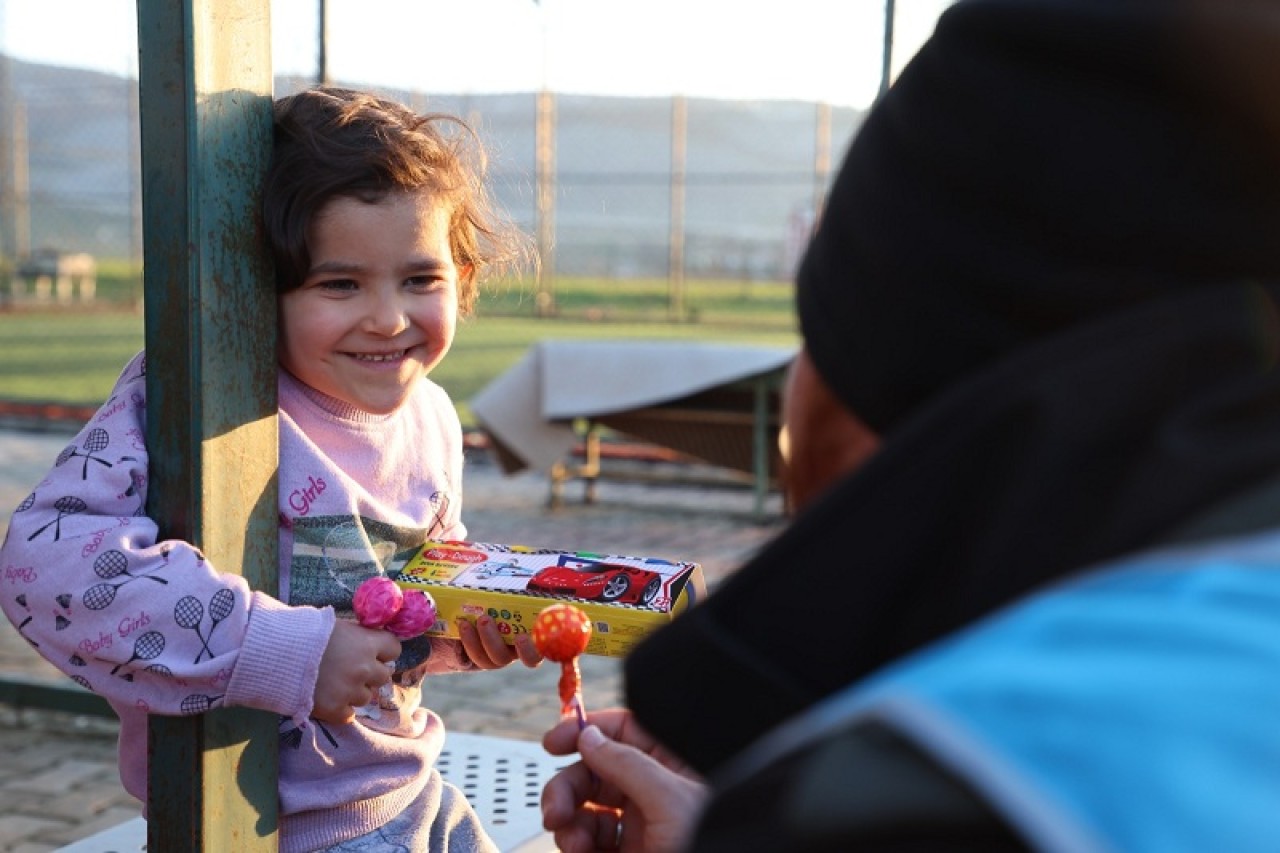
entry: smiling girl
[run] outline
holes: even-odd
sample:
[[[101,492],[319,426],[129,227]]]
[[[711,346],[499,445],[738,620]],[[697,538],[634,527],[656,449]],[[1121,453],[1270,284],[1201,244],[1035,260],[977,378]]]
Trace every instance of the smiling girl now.
[[[225,706],[251,707],[280,714],[280,850],[489,850],[494,848],[465,799],[432,768],[445,739],[442,721],[420,703],[425,676],[540,661],[531,643],[508,647],[491,619],[460,625],[461,641],[421,637],[401,642],[388,632],[363,628],[351,617],[353,591],[370,576],[394,576],[424,540],[465,538],[461,514],[462,434],[455,407],[428,374],[448,353],[459,317],[472,310],[481,273],[518,257],[525,241],[497,218],[483,187],[483,156],[466,124],[446,115],[421,116],[392,101],[350,90],[318,87],[276,102],[274,151],[263,191],[263,226],[275,264],[279,301],[280,599],[249,589],[241,577],[217,571],[189,542],[159,542],[155,523],[144,516],[147,455],[130,436],[144,435],[146,354],[127,364],[110,398],[12,517],[0,564],[28,568],[0,590],[0,607],[42,655],[110,702],[121,718],[121,775],[127,790],[146,802],[146,714],[180,715]],[[121,624],[146,624],[145,641],[118,633]],[[100,643],[93,656],[77,652],[88,637]],[[87,557],[83,544],[101,541]]]

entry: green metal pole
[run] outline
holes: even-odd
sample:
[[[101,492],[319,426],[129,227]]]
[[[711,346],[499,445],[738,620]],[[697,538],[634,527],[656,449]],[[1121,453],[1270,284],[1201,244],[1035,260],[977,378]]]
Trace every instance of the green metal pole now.
[[[244,574],[254,588],[275,592],[277,583],[275,294],[268,262],[259,246],[256,215],[258,187],[270,152],[272,85],[269,0],[138,0],[146,341],[148,356],[148,441],[150,457],[148,514],[159,523],[161,536],[194,542],[220,570]],[[277,849],[277,719],[267,712],[216,708],[201,715],[178,718],[151,718],[148,842],[149,851],[255,851]]]

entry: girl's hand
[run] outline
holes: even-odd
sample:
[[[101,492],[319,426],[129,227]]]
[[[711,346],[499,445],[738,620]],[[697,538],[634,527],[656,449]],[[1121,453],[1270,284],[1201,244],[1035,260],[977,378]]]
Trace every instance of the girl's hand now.
[[[489,615],[481,615],[474,624],[469,620],[459,618],[457,625],[463,647],[471,661],[480,669],[490,670],[505,667],[518,658],[529,668],[537,667],[543,661],[528,633],[521,633],[516,636],[514,646],[508,645],[494,620]]]
[[[588,714],[588,726],[579,733],[577,720],[565,719],[543,736],[543,745],[551,755],[568,755],[576,748],[583,760],[553,775],[542,792],[543,827],[553,832],[558,848],[566,853],[583,853],[600,850],[644,851],[648,853],[670,853],[686,848],[706,796],[706,785],[635,723],[628,710],[612,709]]]
[[[392,666],[401,653],[401,642],[387,630],[364,628],[354,621],[338,619],[322,656],[313,697],[312,717],[324,722],[340,723],[354,721],[356,709],[371,703],[381,687],[391,681]]]

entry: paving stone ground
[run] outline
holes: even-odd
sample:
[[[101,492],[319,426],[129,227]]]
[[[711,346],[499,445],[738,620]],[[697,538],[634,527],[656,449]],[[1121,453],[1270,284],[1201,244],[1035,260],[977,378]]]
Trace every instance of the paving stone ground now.
[[[782,522],[779,497],[770,495],[763,519],[757,516],[753,497],[748,488],[689,484],[712,472],[664,463],[631,463],[619,472],[643,473],[660,482],[601,481],[594,504],[585,504],[578,484],[568,484],[562,509],[549,509],[547,477],[533,472],[504,477],[484,451],[470,455],[465,482],[464,515],[472,540],[695,561],[702,564],[711,589],[779,530]],[[115,766],[115,725],[110,721],[0,705],[0,853],[45,853],[139,814],[138,804],[120,787]],[[427,702],[454,731],[536,740],[558,718],[557,667],[546,664],[532,671],[516,664],[501,671],[435,679]],[[65,431],[35,432],[0,429],[0,537],[11,514],[71,438]],[[0,678],[66,679],[33,651],[6,620],[0,620]],[[620,703],[620,668],[616,659],[586,657],[581,661],[586,706],[603,707]]]

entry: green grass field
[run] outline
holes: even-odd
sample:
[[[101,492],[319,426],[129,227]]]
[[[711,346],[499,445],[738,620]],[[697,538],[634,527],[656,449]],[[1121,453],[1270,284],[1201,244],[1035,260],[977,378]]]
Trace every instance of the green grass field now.
[[[536,318],[533,290],[530,285],[498,284],[482,294],[476,314],[461,324],[452,351],[432,375],[455,399],[465,426],[472,423],[466,400],[516,362],[532,344],[545,339],[700,339],[767,345],[797,344],[791,286],[779,283],[691,282],[686,293],[686,320],[669,322],[665,281],[559,281],[555,287],[558,317]],[[143,315],[125,308],[123,298],[112,308],[95,311],[38,311],[30,309],[0,313],[0,399],[97,405],[105,398],[125,362],[144,345]],[[126,280],[108,289],[124,296],[134,291]]]

